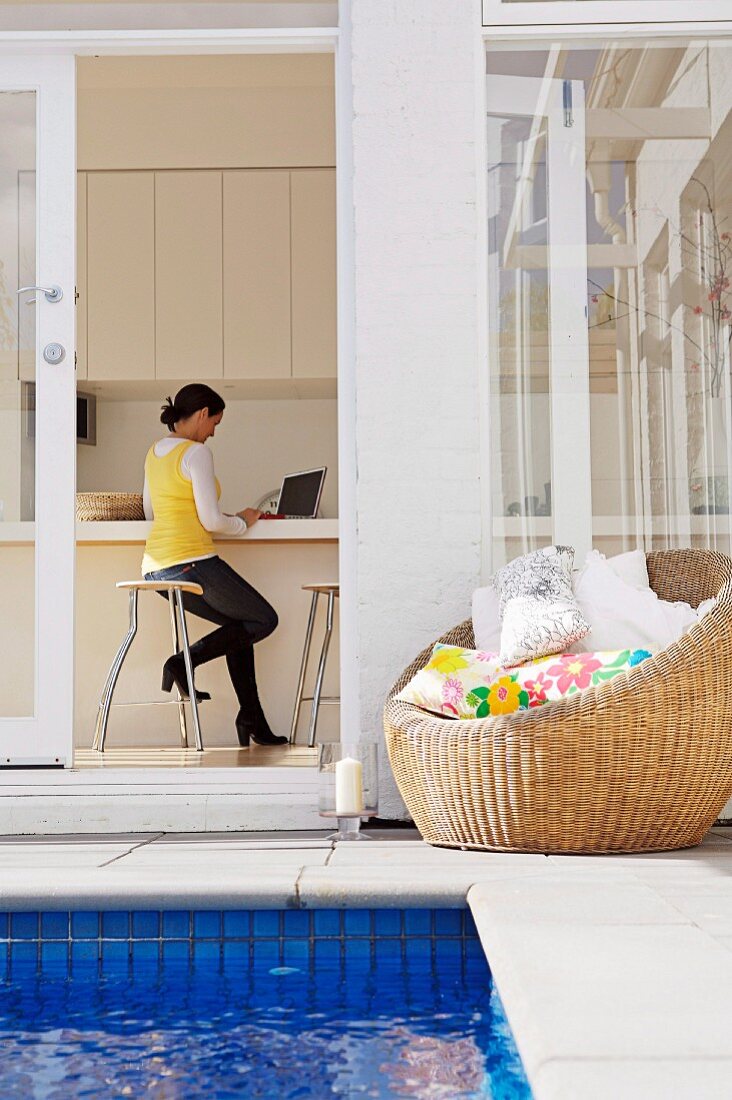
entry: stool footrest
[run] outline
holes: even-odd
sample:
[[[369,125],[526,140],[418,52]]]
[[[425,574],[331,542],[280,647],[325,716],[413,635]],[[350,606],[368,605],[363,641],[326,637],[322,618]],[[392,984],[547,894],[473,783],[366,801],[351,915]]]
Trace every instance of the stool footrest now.
[[[340,697],[325,697],[321,696],[319,702],[321,704],[340,704]],[[310,696],[303,696],[301,701],[312,701],[314,697]]]

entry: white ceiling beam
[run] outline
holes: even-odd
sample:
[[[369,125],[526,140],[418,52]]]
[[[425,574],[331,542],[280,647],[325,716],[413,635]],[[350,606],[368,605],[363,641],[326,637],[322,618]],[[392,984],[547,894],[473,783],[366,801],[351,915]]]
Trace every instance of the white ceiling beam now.
[[[586,133],[588,138],[648,140],[711,139],[711,122],[709,108],[656,108],[587,108],[586,113]]]

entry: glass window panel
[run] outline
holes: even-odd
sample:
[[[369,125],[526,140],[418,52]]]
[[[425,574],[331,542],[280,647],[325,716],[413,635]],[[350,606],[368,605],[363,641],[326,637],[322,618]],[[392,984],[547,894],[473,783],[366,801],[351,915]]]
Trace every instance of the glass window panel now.
[[[732,386],[730,375],[732,284],[732,41],[723,37],[707,40],[608,40],[592,46],[559,41],[491,47],[487,52],[489,260],[493,545],[495,563],[538,545],[566,537],[551,507],[566,490],[568,459],[589,470],[591,490],[576,499],[594,546],[610,554],[642,544],[646,549],[687,545],[712,546],[730,552],[730,486],[732,479]],[[590,425],[552,424],[563,404],[540,397],[562,373],[562,348],[586,347],[584,369],[578,358],[572,386],[587,391]],[[556,303],[566,267],[582,268],[573,293],[584,294],[584,321],[571,331],[556,331]],[[544,88],[530,117],[502,117],[531,85]],[[566,148],[565,129],[583,135],[574,167],[565,161],[563,177],[551,173]],[[585,205],[570,218],[559,177],[584,191]],[[563,99],[563,114],[547,125],[552,88]]]
[[[35,305],[26,303],[34,294],[16,295],[18,287],[36,283],[35,203],[36,97],[34,92],[0,92],[0,550],[6,611],[0,618],[0,717],[32,716],[34,708],[35,626],[35,553],[33,523],[35,516]]]

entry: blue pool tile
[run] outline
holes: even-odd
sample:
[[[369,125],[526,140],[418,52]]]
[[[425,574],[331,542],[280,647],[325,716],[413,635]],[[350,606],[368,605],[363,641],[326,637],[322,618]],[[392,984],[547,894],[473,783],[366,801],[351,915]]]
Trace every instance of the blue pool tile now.
[[[313,932],[316,937],[329,936],[340,936],[343,928],[343,912],[336,910],[313,910]]]
[[[163,940],[162,945],[163,955],[163,959],[167,962],[171,961],[188,963],[190,952],[190,940]]]
[[[254,939],[252,947],[252,955],[254,963],[259,964],[274,965],[278,963],[280,959],[280,949],[281,941],[274,939]]]
[[[431,960],[433,939],[426,937],[410,938],[408,936],[405,940],[406,958],[409,965],[422,965],[426,961]]]
[[[39,912],[15,912],[11,914],[11,935],[13,939],[37,939],[39,935]]]
[[[187,911],[175,911],[171,910],[162,912],[162,925],[164,937],[189,938],[190,934],[190,913]]]
[[[239,939],[237,940],[225,940],[223,946],[224,960],[228,962],[231,961],[241,961],[248,964],[250,951],[250,941],[247,939]]]
[[[451,938],[439,938],[434,941],[435,945],[435,956],[438,962],[449,962],[461,961],[463,954],[463,945],[459,939]]]
[[[71,934],[74,939],[84,939],[97,938],[99,935],[99,913],[90,911],[80,911],[71,913]]]
[[[224,934],[225,938],[245,938],[249,936],[251,924],[249,911],[225,911],[223,916]]]
[[[129,952],[130,946],[128,941],[124,940],[102,940],[102,959],[104,963],[126,963],[129,958]]]
[[[44,965],[68,965],[68,951],[69,947],[68,942],[51,941],[41,943],[41,960]]]
[[[369,958],[371,953],[371,948],[372,940],[365,938],[346,938],[344,941],[345,954],[346,960],[355,959]]]
[[[71,942],[71,954],[72,964],[89,964],[98,962],[100,949],[98,941],[94,940],[80,940]]]
[[[310,941],[307,939],[286,938],[283,943],[283,952],[282,956],[284,965],[291,966],[300,965],[308,961],[310,954]]]
[[[67,939],[69,934],[69,912],[45,912],[41,914],[41,937],[46,940],[54,940]]]
[[[435,921],[434,928],[436,936],[457,936],[461,935],[462,929],[462,911],[458,909],[442,909],[435,911]]]
[[[466,938],[477,937],[478,934],[476,925],[472,914],[469,909],[462,910],[463,920],[463,934]]]
[[[0,974],[4,974],[6,969],[9,956],[10,946],[7,942],[0,943]]]
[[[427,909],[406,909],[404,912],[404,926],[406,935],[417,936],[428,936],[432,934],[432,911]]]
[[[38,942],[16,941],[11,944],[11,959],[13,964],[32,963],[36,963],[38,959]]]
[[[485,959],[485,954],[482,945],[479,939],[477,937],[466,940],[464,944],[464,952],[466,958],[470,958]]]
[[[214,938],[219,939],[221,935],[221,913],[218,911],[207,911],[196,911],[193,915],[193,935],[197,938]]]
[[[136,938],[158,938],[160,934],[160,913],[153,911],[136,911],[132,913],[132,935]]]
[[[280,910],[255,910],[252,915],[252,935],[256,937],[279,937],[280,933]]]
[[[8,937],[9,921],[9,914],[3,911],[0,915],[0,939],[5,939]]]
[[[202,939],[193,941],[194,960],[197,962],[219,962],[221,957],[221,943],[217,940],[211,940]]]
[[[126,911],[109,911],[102,913],[102,937],[106,939],[111,938],[119,939],[121,938],[128,939],[130,934],[129,921],[129,913]]]
[[[395,909],[380,909],[375,911],[374,916],[374,931],[377,936],[400,936],[402,929],[402,914],[401,910]]]
[[[342,943],[340,939],[335,937],[329,939],[323,938],[314,940],[314,954],[316,962],[327,962],[340,960],[342,949]]]
[[[138,940],[131,943],[133,964],[147,964],[151,962],[157,962],[159,957],[159,942],[156,940]]]
[[[371,936],[371,910],[346,910],[344,916],[344,928],[347,936]]]
[[[289,910],[284,912],[283,917],[284,936],[301,937],[306,937],[310,935],[310,926],[311,914],[306,910]]]
[[[375,940],[375,957],[377,962],[401,959],[403,947],[403,939],[395,937],[386,938],[379,938]]]

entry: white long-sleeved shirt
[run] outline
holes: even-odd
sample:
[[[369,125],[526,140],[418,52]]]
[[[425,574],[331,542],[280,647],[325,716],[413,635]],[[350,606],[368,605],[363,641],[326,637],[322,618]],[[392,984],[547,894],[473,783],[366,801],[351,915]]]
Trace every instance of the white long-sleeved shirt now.
[[[235,536],[243,534],[247,528],[245,521],[239,516],[232,516],[222,513],[219,506],[212,454],[204,444],[194,443],[184,453],[180,466],[182,477],[192,482],[194,499],[198,516],[203,527],[210,532]],[[173,448],[189,441],[172,436],[166,436],[154,445],[155,456],[163,457],[171,452]],[[154,516],[152,501],[147,478],[145,477],[143,492],[143,506],[146,519],[152,520]]]

